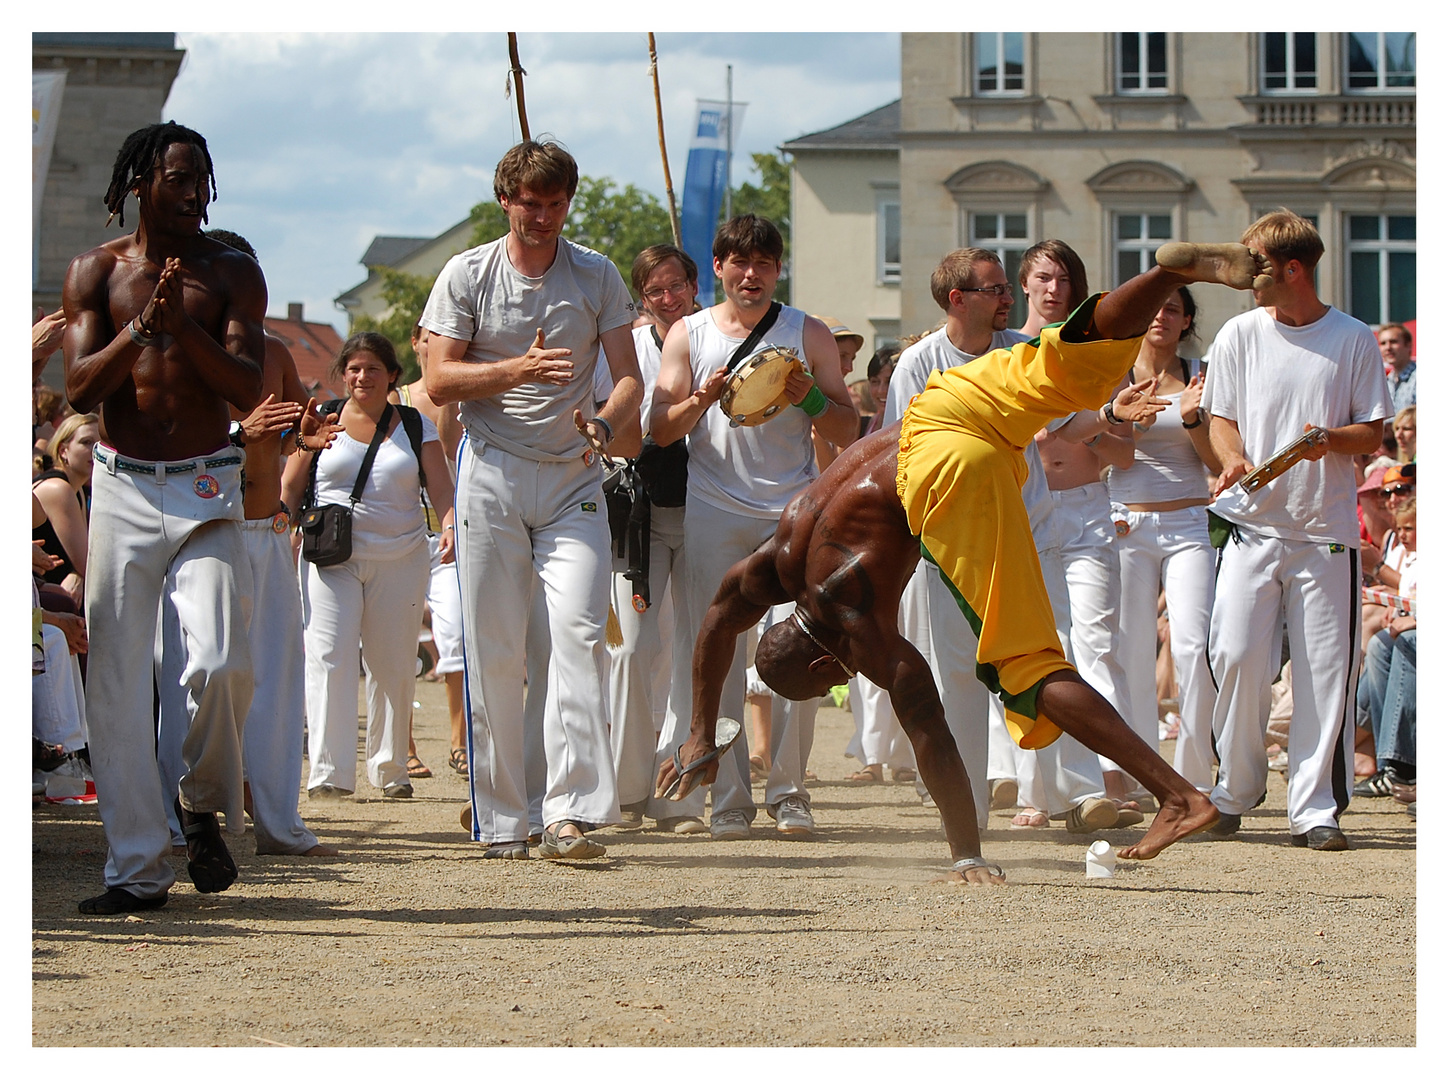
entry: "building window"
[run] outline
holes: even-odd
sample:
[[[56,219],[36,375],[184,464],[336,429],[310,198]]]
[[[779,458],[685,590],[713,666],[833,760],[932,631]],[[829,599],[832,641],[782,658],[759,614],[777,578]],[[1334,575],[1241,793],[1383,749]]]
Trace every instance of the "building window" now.
[[[901,207],[898,194],[893,193],[877,199],[877,282],[884,284],[901,282]]]
[[[1114,244],[1115,287],[1146,271],[1154,264],[1153,258],[1157,248],[1173,238],[1172,215],[1168,213],[1116,213],[1115,217]]]
[[[992,251],[1001,259],[1007,280],[1012,288],[1014,300],[1010,313],[1009,324],[1010,328],[1018,328],[1025,323],[1028,315],[1026,300],[1018,282],[1023,253],[1032,246],[1027,213],[1007,213],[973,212],[970,216],[970,245]]]
[[[1119,49],[1117,75],[1117,91],[1123,93],[1166,91],[1168,84],[1167,55],[1167,34],[1163,32],[1119,33]]]
[[[1374,214],[1349,214],[1347,223],[1348,291],[1351,315],[1366,323],[1403,322],[1416,318],[1416,217],[1412,215]]]
[[[1348,89],[1353,91],[1389,90],[1414,88],[1416,84],[1416,33],[1350,33],[1346,35],[1347,55]]]
[[[1278,92],[1317,89],[1316,34],[1310,33],[1266,33],[1261,36],[1263,64],[1261,87],[1266,92]]]
[[[974,93],[984,95],[1025,93],[1025,56],[1024,33],[1016,32],[974,33]]]

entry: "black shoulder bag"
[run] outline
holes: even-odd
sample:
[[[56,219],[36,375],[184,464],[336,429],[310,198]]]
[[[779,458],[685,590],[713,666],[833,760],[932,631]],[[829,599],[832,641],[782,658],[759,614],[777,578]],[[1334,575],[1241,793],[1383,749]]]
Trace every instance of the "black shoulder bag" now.
[[[313,506],[304,510],[301,517],[302,546],[301,557],[319,567],[327,567],[347,562],[352,553],[352,531],[353,509],[359,501],[375,458],[391,424],[393,406],[389,403],[384,410],[362,462],[350,496],[349,505],[329,504]],[[308,490],[307,503],[315,497],[315,482],[318,459],[323,450],[314,455]]]

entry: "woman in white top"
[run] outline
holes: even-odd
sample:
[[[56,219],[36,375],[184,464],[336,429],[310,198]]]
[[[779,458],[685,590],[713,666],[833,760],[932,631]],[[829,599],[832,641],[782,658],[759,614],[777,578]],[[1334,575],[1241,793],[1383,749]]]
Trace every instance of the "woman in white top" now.
[[[353,506],[352,556],[341,564],[320,568],[304,560],[301,565],[306,666],[306,698],[310,762],[309,797],[338,797],[356,790],[358,644],[369,679],[366,739],[368,780],[390,797],[411,797],[406,765],[416,665],[416,651],[430,569],[425,517],[420,497],[420,469],[398,407],[389,405],[388,396],[402,373],[391,342],[380,334],[365,331],[348,338],[332,368],[333,377],[344,382],[347,394],[338,416],[342,429],[331,447],[317,453],[314,505],[348,505],[364,456],[385,415],[388,426],[358,503]],[[440,545],[443,562],[453,559],[453,488],[436,426],[422,416],[421,467],[431,505],[445,509]],[[305,450],[291,456],[283,480],[283,499],[290,506],[300,505],[315,455]]]
[[[1215,694],[1206,658],[1206,642],[1213,600],[1215,557],[1209,542],[1206,508],[1210,500],[1208,477],[1220,468],[1209,442],[1206,416],[1200,408],[1204,376],[1177,354],[1181,340],[1192,337],[1196,305],[1186,286],[1164,303],[1143,340],[1131,380],[1158,379],[1157,393],[1173,404],[1144,423],[1134,425],[1135,452],[1129,467],[1112,467],[1107,484],[1112,501],[1125,507],[1127,533],[1118,542],[1122,584],[1120,639],[1130,698],[1126,718],[1135,732],[1154,747],[1158,740],[1158,707],[1155,671],[1158,591],[1165,591],[1172,655],[1179,685],[1181,724],[1174,761],[1176,770],[1202,791],[1212,788],[1211,725]]]

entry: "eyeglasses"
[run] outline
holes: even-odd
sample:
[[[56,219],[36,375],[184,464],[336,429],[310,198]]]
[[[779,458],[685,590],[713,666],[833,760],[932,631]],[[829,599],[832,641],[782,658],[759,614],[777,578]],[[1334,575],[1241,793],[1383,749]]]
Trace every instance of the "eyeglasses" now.
[[[991,286],[976,288],[965,288],[957,290],[965,293],[988,293],[998,298],[1011,293],[1012,289],[1011,285],[1003,283]]]
[[[662,299],[668,294],[679,295],[685,294],[689,287],[687,282],[682,281],[646,290],[642,293],[643,297],[651,302],[656,302]]]
[[[1383,494],[1386,496],[1414,494],[1415,489],[1413,485],[1398,485],[1383,489]]]

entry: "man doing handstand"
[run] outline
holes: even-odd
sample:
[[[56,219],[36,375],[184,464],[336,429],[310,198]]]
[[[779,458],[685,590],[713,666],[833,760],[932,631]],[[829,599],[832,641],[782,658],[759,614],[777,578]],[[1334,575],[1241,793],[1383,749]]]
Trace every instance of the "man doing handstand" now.
[[[1020,493],[1025,471],[1022,449],[1048,420],[1080,410],[1128,404],[1135,390],[1111,399],[1157,309],[1180,285],[1203,280],[1247,290],[1267,263],[1243,245],[1170,244],[1158,251],[1158,265],[1107,294],[1091,297],[1062,325],[1045,328],[1037,340],[994,351],[971,364],[934,374],[898,424],[854,444],[786,509],[772,539],[728,571],[706,616],[694,651],[692,734],[677,756],[684,773],[676,798],[714,779],[713,747],[721,686],[737,639],[771,605],[794,600],[797,613],[762,636],[755,666],[775,692],[797,701],[817,697],[858,670],[886,689],[915,750],[920,772],[941,813],[957,876],[970,884],[1003,883],[1004,875],[981,858],[978,825],[969,782],[925,659],[896,630],[899,597],[921,553],[938,567],[978,636],[977,675],[1002,697],[1011,734],[1023,748],[1041,748],[1065,731],[1136,775],[1159,800],[1160,810],[1142,841],[1120,852],[1122,858],[1147,859],[1179,839],[1212,825],[1218,816],[1210,801],[1173,771],[1070,666],[1061,650]],[[682,771],[672,760],[661,768],[657,786],[664,791]]]

